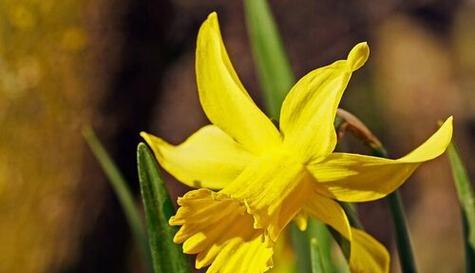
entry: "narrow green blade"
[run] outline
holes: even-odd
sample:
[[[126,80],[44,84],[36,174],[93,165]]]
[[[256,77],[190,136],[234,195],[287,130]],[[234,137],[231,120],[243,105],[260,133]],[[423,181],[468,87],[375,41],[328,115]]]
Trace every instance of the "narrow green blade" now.
[[[355,227],[364,230],[364,228],[359,218],[359,216],[357,210],[356,204],[344,202],[339,202],[339,203],[344,210],[352,227]]]
[[[295,80],[288,58],[286,54],[273,17],[266,0],[245,0],[244,2],[248,33],[253,51],[253,55],[255,62],[261,86],[265,94],[267,112],[272,119],[278,120],[282,103],[287,93]]]
[[[475,272],[475,198],[473,189],[465,167],[459,155],[458,150],[454,142],[452,142],[449,146],[447,151],[458,196],[462,212],[464,232],[465,241],[466,273]]]
[[[417,273],[417,269],[416,264],[414,257],[411,239],[404,207],[400,194],[398,190],[396,190],[384,198],[388,202],[396,237],[397,247],[399,256],[399,260],[401,268],[401,272],[406,273]],[[388,154],[385,148],[382,145],[376,148],[371,146],[374,155],[380,157],[384,158],[388,158]]]
[[[91,127],[87,127],[83,129],[83,135],[91,150],[99,162],[109,181],[119,201],[127,220],[129,226],[132,232],[133,236],[141,251],[147,267],[151,272],[151,261],[149,249],[147,245],[147,240],[144,226],[140,216],[140,212],[135,203],[133,195],[129,188],[127,183],[118,169],[97,137]]]
[[[416,263],[414,258],[412,244],[411,240],[404,208],[399,191],[395,191],[384,198],[388,201],[389,207],[393,221],[394,228],[396,233],[396,238],[401,270],[404,273],[417,273]]]
[[[292,246],[295,253],[296,258],[296,262],[297,272],[311,272],[311,262],[310,249],[308,233],[308,229],[304,232],[300,231],[295,224],[292,223],[290,227],[290,233],[292,242]]]
[[[336,273],[340,271],[333,262],[332,253],[332,246],[333,242],[332,235],[327,226],[323,223],[314,219],[311,219],[308,224],[308,235],[310,247],[310,254],[311,258],[312,272]]]
[[[164,183],[159,173],[158,165],[151,151],[144,143],[140,143],[137,148],[138,171],[142,196],[145,210],[145,215],[147,226],[150,249],[155,273],[192,273],[191,268],[186,255],[182,253],[181,247],[173,242],[173,237],[178,229],[167,224],[169,219],[175,213],[172,201],[169,196]]]
[[[310,241],[311,262],[312,268],[311,273],[326,273],[323,266],[323,262],[321,258],[320,250],[317,238],[311,238]]]

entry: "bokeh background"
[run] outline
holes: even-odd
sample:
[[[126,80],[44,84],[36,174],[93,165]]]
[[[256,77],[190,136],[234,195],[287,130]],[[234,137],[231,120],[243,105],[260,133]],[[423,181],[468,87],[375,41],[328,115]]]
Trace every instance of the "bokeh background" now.
[[[207,122],[198,103],[194,76],[194,58],[195,40],[200,23],[213,10],[218,12],[226,45],[240,77],[257,103],[263,105],[249,44],[241,1],[178,0],[0,0],[0,273],[23,272],[35,273],[144,272],[118,202],[96,161],[84,142],[81,132],[83,126],[92,125],[137,194],[138,186],[135,161],[135,151],[141,129],[150,131],[176,144]],[[295,72],[298,78],[312,69],[344,57],[355,43],[368,40],[372,53],[366,66],[355,74],[342,103],[343,107],[359,116],[379,135],[394,158],[404,154],[419,144],[434,131],[438,120],[454,114],[456,137],[469,170],[475,169],[475,1],[459,0],[368,1],[320,0],[269,0]],[[462,272],[463,262],[460,216],[447,160],[444,156],[420,168],[402,188],[420,272],[453,273]],[[366,228],[394,252],[395,248],[389,216],[384,200],[359,206]],[[166,175],[172,195],[181,194],[186,190]],[[349,151],[368,152],[350,141],[344,148]]]

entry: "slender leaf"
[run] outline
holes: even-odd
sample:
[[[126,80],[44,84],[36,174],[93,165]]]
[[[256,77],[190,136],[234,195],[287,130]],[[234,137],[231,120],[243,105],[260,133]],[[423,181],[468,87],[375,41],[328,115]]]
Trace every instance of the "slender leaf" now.
[[[401,270],[404,273],[416,273],[417,271],[413,253],[411,240],[403,205],[400,194],[397,190],[386,197],[388,201],[391,214],[393,220],[393,224],[396,232],[396,238]]]
[[[307,232],[311,249],[311,253],[312,269],[313,271],[314,261],[315,259],[319,259],[321,263],[322,272],[329,273],[335,273],[340,271],[338,267],[334,263],[332,255],[332,246],[334,242],[332,238],[332,234],[327,226],[323,223],[314,219],[310,219],[308,226],[308,232]],[[312,241],[316,241],[317,245],[313,244]],[[318,247],[318,249],[313,249],[314,246]],[[313,257],[317,255],[320,257]]]
[[[324,270],[322,258],[320,252],[318,241],[316,238],[311,238],[310,241],[311,262],[312,268],[311,273],[326,273],[326,271]]]
[[[270,9],[266,0],[244,0],[245,11],[247,26],[260,83],[265,95],[267,112],[272,119],[278,120],[280,112],[281,105],[287,93],[294,82],[295,78],[290,65],[275,22]]]
[[[293,250],[295,251],[297,272],[311,272],[311,264],[310,249],[308,233],[308,229],[304,232],[300,231],[293,222],[290,228],[290,232],[292,243]]]
[[[355,204],[351,203],[344,202],[340,202],[341,207],[343,208],[346,214],[351,225],[352,226],[360,229],[364,229],[364,228],[359,218],[359,217],[358,213],[356,209],[357,209]]]
[[[164,183],[160,175],[157,163],[151,151],[144,143],[140,143],[137,148],[138,171],[142,196],[145,210],[145,216],[146,220],[153,265],[155,273],[192,273],[188,259],[182,252],[181,247],[173,242],[173,238],[177,230],[176,228],[169,225],[168,220],[175,212],[172,201],[170,198]]]
[[[452,142],[449,146],[447,151],[458,196],[462,212],[462,217],[464,230],[465,244],[466,273],[475,272],[475,195],[469,178],[455,143]]]
[[[147,244],[147,240],[144,226],[140,216],[140,212],[135,203],[133,195],[129,188],[127,183],[111,158],[93,131],[90,127],[83,128],[83,135],[93,153],[99,162],[109,181],[119,201],[127,220],[128,224],[131,229],[133,236],[141,251],[147,267],[151,272],[151,263],[150,252]]]
[[[412,243],[410,238],[410,234],[408,226],[403,203],[400,194],[398,190],[397,190],[385,197],[388,202],[393,224],[396,234],[397,250],[398,248],[399,259],[402,273],[417,273],[417,270],[413,252]],[[380,157],[387,158],[388,156],[387,150],[382,145],[371,147],[374,155]]]

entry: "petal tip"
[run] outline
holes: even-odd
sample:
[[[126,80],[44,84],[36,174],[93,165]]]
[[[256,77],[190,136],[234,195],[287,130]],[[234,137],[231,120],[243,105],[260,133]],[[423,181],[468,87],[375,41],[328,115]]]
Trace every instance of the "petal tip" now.
[[[220,32],[219,27],[218,17],[217,13],[213,11],[207,17],[202,24],[198,33],[198,37],[197,41],[198,45],[202,44],[206,44],[206,43],[209,39],[210,35],[213,35],[213,33]]]
[[[144,138],[148,137],[148,133],[144,132],[146,131],[142,131],[139,133],[142,138]]]
[[[143,131],[142,132],[141,130],[140,135],[145,141],[147,143],[150,145],[151,141],[151,135]]]
[[[441,121],[439,124],[441,129],[445,130],[445,131],[449,132],[448,136],[449,142],[452,136],[453,128],[453,116],[449,116],[443,123]]]
[[[453,117],[451,116],[445,120],[445,121],[434,134],[421,145],[417,148],[407,155],[399,159],[403,161],[415,163],[420,163],[434,159],[444,153],[451,141],[453,134]]]
[[[449,116],[444,123],[442,126],[447,128],[445,130],[449,131],[447,132],[448,135],[447,140],[448,138],[447,147],[450,142],[452,138],[453,134],[453,116]]]
[[[208,20],[216,20],[218,15],[217,16],[217,12],[216,11],[212,11],[208,16]]]
[[[199,261],[197,258],[195,261],[195,268],[198,269],[202,269],[205,265],[206,264],[202,261]]]
[[[214,28],[218,26],[218,14],[214,11],[207,16],[207,17],[203,25],[209,25],[213,28]]]
[[[368,46],[367,42],[363,42],[359,43],[355,46],[353,48],[348,55],[348,62],[352,71],[354,71],[358,69],[363,66],[366,62],[369,56],[370,52],[369,46]]]

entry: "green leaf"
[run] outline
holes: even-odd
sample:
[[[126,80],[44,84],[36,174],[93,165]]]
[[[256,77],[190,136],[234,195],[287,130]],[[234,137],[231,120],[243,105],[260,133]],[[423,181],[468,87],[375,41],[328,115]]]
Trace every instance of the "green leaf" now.
[[[334,273],[339,272],[338,267],[334,264],[332,256],[332,245],[334,241],[332,238],[332,235],[328,227],[323,223],[314,219],[310,219],[308,225],[308,237],[310,245],[311,262],[312,266],[312,273],[318,269],[322,270],[315,272]]]
[[[316,238],[311,238],[310,241],[311,262],[312,268],[311,273],[326,273],[323,266],[323,262],[321,256],[318,241]]]
[[[145,215],[154,270],[155,273],[192,273],[191,268],[186,255],[182,253],[181,247],[173,242],[173,238],[178,228],[168,225],[168,219],[176,213],[164,183],[160,175],[157,163],[151,151],[144,143],[140,143],[137,148],[138,171],[142,196],[145,210]]]
[[[449,146],[447,151],[458,196],[462,212],[465,242],[466,272],[475,272],[475,198],[473,189],[468,175],[461,158],[460,158],[458,150],[454,142],[452,142]]]
[[[133,195],[129,188],[127,183],[111,158],[93,131],[91,127],[85,127],[83,130],[83,135],[91,150],[99,162],[109,181],[119,201],[127,220],[129,226],[132,232],[134,238],[140,249],[146,265],[151,273],[151,263],[150,252],[147,244],[147,240],[144,226],[140,216],[140,212],[135,203]]]
[[[294,250],[296,258],[296,262],[297,272],[310,272],[311,268],[311,262],[310,249],[308,233],[308,229],[304,232],[300,231],[293,222],[290,227],[290,232],[293,250]]]
[[[384,198],[388,201],[389,207],[393,221],[394,228],[396,233],[396,238],[401,270],[404,273],[416,273],[417,271],[413,253],[411,240],[404,208],[399,191],[395,191]]]
[[[286,54],[273,17],[266,0],[245,0],[244,2],[247,27],[251,44],[253,50],[253,54],[262,90],[264,91],[267,111],[269,115],[272,119],[278,120],[282,103],[287,93],[295,81],[295,78]]]

